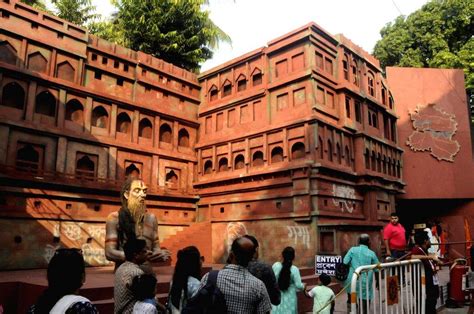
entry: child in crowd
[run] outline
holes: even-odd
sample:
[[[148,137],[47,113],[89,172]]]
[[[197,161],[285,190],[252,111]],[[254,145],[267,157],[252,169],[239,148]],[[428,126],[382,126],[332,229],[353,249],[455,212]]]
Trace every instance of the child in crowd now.
[[[331,279],[329,275],[323,273],[319,276],[319,280],[321,285],[316,286],[309,291],[305,290],[306,297],[307,296],[314,299],[313,312],[315,314],[317,313],[322,314],[328,314],[333,313],[334,309],[334,305],[335,296],[333,291],[327,286],[331,283]]]
[[[157,280],[153,275],[147,274],[143,274],[137,276],[133,278],[131,289],[135,298],[138,300],[135,304],[133,308],[133,313],[156,314],[158,313],[158,304],[155,298]]]

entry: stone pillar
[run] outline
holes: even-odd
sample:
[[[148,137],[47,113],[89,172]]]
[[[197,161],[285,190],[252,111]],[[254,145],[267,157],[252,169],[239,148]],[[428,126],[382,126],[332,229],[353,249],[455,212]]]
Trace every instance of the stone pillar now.
[[[173,150],[177,150],[178,146],[178,139],[179,127],[179,123],[176,121],[174,121],[173,124],[173,130],[172,128],[173,133],[173,137],[172,142],[173,146]]]
[[[152,186],[159,186],[159,157],[158,155],[154,155],[153,154],[152,159],[151,179]]]
[[[64,174],[66,165],[67,147],[68,142],[67,138],[63,137],[59,137],[58,140],[57,154],[56,161],[56,171]]]
[[[112,104],[110,126],[109,132],[110,136],[114,137],[115,139],[116,135],[117,115],[117,106],[116,104]]]
[[[6,164],[7,160],[7,155],[9,140],[9,127],[5,125],[0,125],[0,138],[3,139],[0,143],[0,164]]]
[[[92,97],[87,97],[86,100],[84,111],[84,130],[90,133],[91,131],[91,127],[92,109],[93,101]]]
[[[65,108],[66,104],[67,94],[66,90],[61,89],[59,90],[58,105],[58,111],[57,124],[58,128],[62,129],[64,128],[65,114]]]
[[[154,122],[153,141],[153,147],[159,147],[159,141],[160,123],[160,116],[155,116]]]
[[[108,168],[108,179],[115,180],[117,179],[117,168],[120,169],[120,166],[118,165],[117,158],[117,148],[115,147],[109,147],[109,151]]]
[[[35,101],[36,97],[37,85],[36,81],[31,80],[29,83],[27,95],[26,106],[26,111],[25,120],[27,121],[31,121],[33,120]]]
[[[135,110],[133,114],[132,125],[132,142],[134,143],[138,143],[139,129],[139,123],[140,115],[138,110]]]

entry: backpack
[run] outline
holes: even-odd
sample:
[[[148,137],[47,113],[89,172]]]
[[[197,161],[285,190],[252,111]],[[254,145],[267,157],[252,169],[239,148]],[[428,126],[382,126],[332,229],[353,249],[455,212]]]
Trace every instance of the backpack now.
[[[198,291],[192,298],[188,299],[186,305],[183,309],[181,313],[184,314],[218,314],[227,313],[227,308],[224,295],[217,286],[217,281],[218,271],[210,271],[208,277],[206,284],[200,289]]]

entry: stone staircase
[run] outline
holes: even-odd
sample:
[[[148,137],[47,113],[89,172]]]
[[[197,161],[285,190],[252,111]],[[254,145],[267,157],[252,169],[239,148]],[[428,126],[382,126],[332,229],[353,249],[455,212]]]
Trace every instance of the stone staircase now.
[[[204,256],[206,262],[212,262],[212,242],[208,239],[211,239],[211,222],[199,222],[192,224],[188,227],[183,230],[178,232],[174,235],[166,239],[160,243],[161,247],[165,248],[171,251],[171,264],[175,265],[177,258],[177,252],[181,249],[185,247],[193,245],[198,248],[202,256]]]

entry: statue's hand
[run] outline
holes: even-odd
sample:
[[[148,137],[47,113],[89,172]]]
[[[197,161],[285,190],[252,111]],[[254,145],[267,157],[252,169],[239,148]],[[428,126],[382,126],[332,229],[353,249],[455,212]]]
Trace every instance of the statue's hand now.
[[[169,260],[170,256],[170,252],[168,250],[164,249],[161,249],[156,251],[148,253],[148,261],[152,262],[156,262],[165,261]]]

